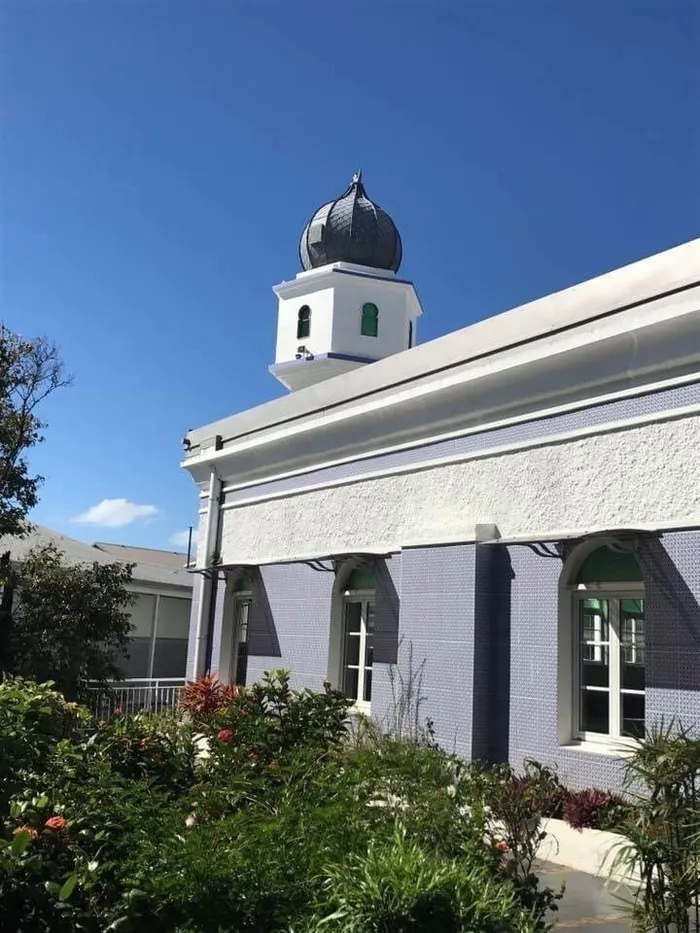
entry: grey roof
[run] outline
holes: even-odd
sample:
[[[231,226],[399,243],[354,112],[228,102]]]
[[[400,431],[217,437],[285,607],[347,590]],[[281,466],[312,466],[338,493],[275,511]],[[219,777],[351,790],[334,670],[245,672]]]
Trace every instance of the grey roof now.
[[[0,554],[9,550],[13,561],[21,562],[29,551],[35,547],[53,544],[64,553],[68,563],[94,563],[109,564],[117,560],[127,563],[135,563],[132,580],[134,584],[142,583],[151,586],[162,586],[192,589],[192,575],[184,569],[185,556],[181,555],[179,568],[164,565],[161,555],[170,553],[137,548],[123,548],[124,554],[114,552],[120,547],[109,544],[109,552],[102,546],[88,544],[43,526],[34,524],[28,534],[24,538],[0,537]],[[143,560],[136,556],[136,552],[143,555]],[[160,554],[161,562],[157,562]]]
[[[314,214],[302,232],[299,248],[299,255],[302,267],[306,270],[341,261],[381,269],[397,271],[402,260],[402,245],[399,233],[389,214],[370,200],[362,182],[361,173],[358,173],[340,197],[321,206]]]
[[[106,542],[95,542],[94,547],[109,554],[114,558],[127,562],[141,564],[141,563],[150,564],[168,569],[180,570],[186,565],[187,555],[182,552],[131,546]]]

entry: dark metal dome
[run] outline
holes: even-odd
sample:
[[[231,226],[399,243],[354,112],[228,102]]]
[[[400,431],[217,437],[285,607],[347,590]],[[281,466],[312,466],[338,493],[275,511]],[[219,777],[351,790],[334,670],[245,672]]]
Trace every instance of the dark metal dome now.
[[[402,245],[399,233],[390,216],[367,197],[360,171],[353,178],[352,183],[338,199],[325,204],[317,210],[302,232],[299,248],[299,254],[302,267],[306,270],[341,261],[382,269],[397,271],[402,260]]]

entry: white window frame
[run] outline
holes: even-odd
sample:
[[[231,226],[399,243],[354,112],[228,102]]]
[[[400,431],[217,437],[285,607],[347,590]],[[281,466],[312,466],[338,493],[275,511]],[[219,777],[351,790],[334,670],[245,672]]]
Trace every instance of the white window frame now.
[[[638,738],[621,735],[622,715],[622,694],[644,695],[646,702],[646,689],[641,691],[621,687],[621,671],[620,602],[625,599],[642,600],[646,611],[645,588],[642,582],[612,583],[578,584],[573,587],[571,606],[572,634],[573,736],[574,740],[603,745],[638,745]],[[608,688],[585,688],[594,693],[596,689],[609,694],[609,733],[594,733],[581,730],[581,696],[583,687],[581,683],[581,639],[580,635],[581,605],[586,599],[599,599],[608,601],[610,609],[608,642],[609,660],[608,666],[609,674]]]
[[[340,656],[340,690],[345,693],[345,673],[348,668],[358,669],[358,697],[347,697],[353,701],[353,710],[368,715],[371,711],[371,701],[363,700],[367,670],[373,673],[374,663],[368,667],[365,663],[368,630],[367,623],[367,607],[371,605],[373,614],[376,614],[376,590],[347,590],[343,593]],[[347,606],[358,603],[362,605],[360,621],[358,665],[346,665],[347,611]],[[373,636],[376,629],[372,629]]]
[[[250,627],[250,619],[252,603],[252,591],[242,590],[234,593],[233,610],[233,631],[231,661],[231,683],[238,684],[239,649],[241,642],[241,633],[244,622],[246,629],[246,645],[249,641]],[[245,621],[241,618],[245,610]],[[246,681],[247,679],[247,664],[246,666]]]

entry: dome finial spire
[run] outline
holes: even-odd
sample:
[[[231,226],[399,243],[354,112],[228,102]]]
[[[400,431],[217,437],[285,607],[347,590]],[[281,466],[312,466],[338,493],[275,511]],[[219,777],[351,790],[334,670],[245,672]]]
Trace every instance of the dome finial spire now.
[[[369,198],[362,181],[362,169],[354,173],[351,183],[339,197],[319,207],[305,227],[300,238],[299,253],[302,269],[307,270],[338,262],[348,263],[396,272],[400,265],[402,257],[402,247],[400,235],[391,217]]]

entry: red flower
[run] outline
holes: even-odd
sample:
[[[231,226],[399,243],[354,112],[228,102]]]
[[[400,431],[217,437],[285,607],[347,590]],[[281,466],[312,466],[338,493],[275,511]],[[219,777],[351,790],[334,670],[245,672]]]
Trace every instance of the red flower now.
[[[229,743],[233,736],[233,732],[228,729],[223,729],[218,732],[217,736],[218,740],[224,743]]]
[[[498,851],[502,852],[509,851],[509,846],[504,840],[500,840],[495,843],[495,847]]]
[[[31,839],[36,839],[38,835],[37,831],[32,827],[26,824],[13,829],[13,835],[17,835],[20,833],[25,832],[29,833]]]
[[[57,831],[62,830],[67,824],[67,820],[63,817],[58,815],[54,815],[48,819],[45,823],[45,827],[50,830]]]
[[[121,706],[114,707],[113,714],[118,715],[122,714],[123,710]]]

